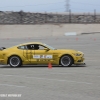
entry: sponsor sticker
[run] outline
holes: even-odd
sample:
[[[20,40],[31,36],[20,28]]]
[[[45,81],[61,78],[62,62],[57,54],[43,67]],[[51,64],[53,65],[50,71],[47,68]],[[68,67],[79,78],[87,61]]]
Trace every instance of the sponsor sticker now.
[[[51,55],[46,55],[47,60],[48,59],[52,59],[54,57]]]
[[[33,58],[38,59],[40,59],[40,55],[33,55]]]
[[[33,58],[38,59],[52,59],[54,57],[51,55],[33,55]]]

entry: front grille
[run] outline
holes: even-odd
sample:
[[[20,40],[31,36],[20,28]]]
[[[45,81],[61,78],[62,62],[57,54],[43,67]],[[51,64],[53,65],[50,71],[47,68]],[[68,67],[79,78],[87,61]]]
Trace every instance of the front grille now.
[[[82,60],[78,60],[78,62],[82,62]]]

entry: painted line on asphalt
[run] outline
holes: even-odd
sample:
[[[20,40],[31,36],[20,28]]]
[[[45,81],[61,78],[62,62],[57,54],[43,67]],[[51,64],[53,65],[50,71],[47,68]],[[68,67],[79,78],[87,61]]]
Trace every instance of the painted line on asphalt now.
[[[27,86],[20,86],[16,85],[4,84],[0,84],[2,86],[8,86],[13,87],[17,87],[22,88]]]
[[[42,78],[36,77],[29,77],[25,76],[13,75],[3,75],[2,73],[3,76],[12,77],[18,77],[29,78],[34,79],[43,80],[54,81],[65,82],[69,82],[81,84],[91,84],[93,83],[85,82],[81,82],[68,80],[55,79]],[[0,74],[0,75],[1,75],[2,74]]]
[[[63,82],[67,82],[78,83],[87,84],[91,84],[93,83],[85,82],[80,82],[67,80],[54,79],[43,78],[33,77],[25,77],[28,78],[33,78],[42,80],[46,80],[55,81]]]
[[[92,59],[90,60],[86,60],[89,61],[99,61],[97,60]]]

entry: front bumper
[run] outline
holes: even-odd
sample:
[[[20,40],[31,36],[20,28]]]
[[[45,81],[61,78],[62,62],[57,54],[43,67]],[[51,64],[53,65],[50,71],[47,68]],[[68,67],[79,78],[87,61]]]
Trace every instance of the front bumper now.
[[[1,64],[6,64],[4,60],[5,59],[0,59],[0,64],[3,65]]]
[[[74,60],[74,64],[78,64],[79,65],[84,64],[84,62],[85,58],[81,57],[76,57],[75,62]]]

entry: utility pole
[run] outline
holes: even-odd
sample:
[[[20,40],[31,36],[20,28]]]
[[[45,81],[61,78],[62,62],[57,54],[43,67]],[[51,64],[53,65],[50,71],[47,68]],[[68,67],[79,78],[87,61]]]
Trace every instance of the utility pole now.
[[[66,0],[66,12],[69,12],[70,6],[69,1],[70,3],[70,0]]]

